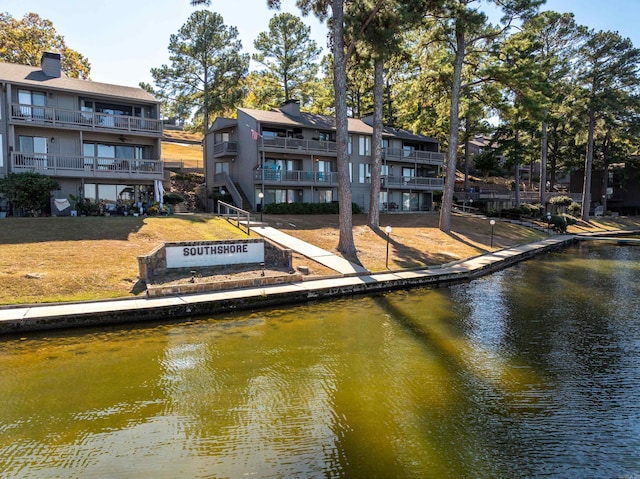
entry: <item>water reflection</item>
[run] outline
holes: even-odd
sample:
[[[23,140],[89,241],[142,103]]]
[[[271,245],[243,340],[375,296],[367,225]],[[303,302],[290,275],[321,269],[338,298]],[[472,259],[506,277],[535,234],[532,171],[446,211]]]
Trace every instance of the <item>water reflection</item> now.
[[[446,289],[405,291],[183,323],[97,331],[51,333],[0,342],[0,390],[5,401],[0,411],[0,477],[230,477],[404,478],[585,477],[627,477],[640,474],[640,309],[638,287],[640,250],[630,247],[603,247],[585,243],[572,250],[551,254],[480,280]]]

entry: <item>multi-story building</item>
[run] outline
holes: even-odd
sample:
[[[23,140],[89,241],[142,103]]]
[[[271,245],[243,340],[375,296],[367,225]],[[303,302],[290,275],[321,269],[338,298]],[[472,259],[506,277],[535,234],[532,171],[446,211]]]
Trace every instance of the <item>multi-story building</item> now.
[[[335,118],[300,112],[298,101],[289,101],[279,109],[264,111],[240,108],[237,112],[237,119],[217,118],[206,136],[206,151],[205,174],[209,190],[231,192],[235,203],[256,209],[261,204],[259,194],[264,194],[264,204],[288,202],[332,202],[338,199],[337,191],[338,187]],[[384,211],[430,211],[433,207],[433,193],[443,189],[443,171],[444,155],[439,152],[439,143],[432,138],[393,128],[385,128],[383,135],[383,157],[380,201],[377,207]],[[372,133],[371,118],[349,120],[349,169],[353,200],[367,212],[369,208],[369,193],[372,152]]]
[[[41,68],[0,62],[0,178],[12,173],[31,171],[48,175],[57,181],[61,189],[53,193],[51,208],[52,214],[69,214],[70,208],[59,209],[72,194],[96,204],[100,202],[106,210],[121,211],[153,202],[155,191],[160,189],[164,171],[160,156],[162,132],[159,101],[143,89],[108,84],[71,78],[61,73],[60,54],[44,53]]]

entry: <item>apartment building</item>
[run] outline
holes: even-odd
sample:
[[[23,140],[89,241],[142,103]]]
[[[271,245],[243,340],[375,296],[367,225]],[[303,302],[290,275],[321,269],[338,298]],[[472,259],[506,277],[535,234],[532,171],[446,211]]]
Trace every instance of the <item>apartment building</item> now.
[[[232,194],[235,204],[258,209],[261,203],[259,193],[263,194],[263,204],[290,202],[332,202],[338,200],[338,187],[335,118],[331,117],[301,112],[298,101],[289,101],[279,109],[268,111],[239,108],[237,112],[237,119],[217,118],[206,136],[206,151],[205,172],[207,185],[211,191],[224,191]],[[380,200],[377,206],[382,211],[428,211],[433,209],[433,196],[435,191],[442,191],[444,155],[439,152],[439,144],[435,139],[395,128],[385,128],[383,134],[383,157]],[[370,209],[369,199],[372,153],[372,118],[349,119],[349,170],[353,200],[366,211]]]
[[[0,178],[12,173],[31,171],[48,175],[56,180],[62,189],[52,193],[51,214],[70,215],[72,206],[66,204],[71,195],[83,198],[85,204],[101,204],[105,211],[124,213],[152,203],[163,178],[163,165],[160,160],[162,131],[159,101],[143,89],[70,78],[61,72],[60,55],[55,53],[44,53],[41,68],[0,62]]]

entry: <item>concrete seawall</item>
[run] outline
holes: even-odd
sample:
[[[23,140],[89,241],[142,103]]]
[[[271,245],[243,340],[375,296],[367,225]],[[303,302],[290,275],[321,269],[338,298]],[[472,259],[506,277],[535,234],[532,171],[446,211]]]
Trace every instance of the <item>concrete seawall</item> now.
[[[394,271],[371,274],[362,274],[298,281],[289,284],[263,285],[248,288],[151,298],[138,298],[104,301],[10,307],[0,308],[0,334],[18,334],[43,330],[144,322],[148,321],[169,320],[234,311],[264,308],[308,301],[423,286],[444,285],[466,281],[489,274],[553,249],[561,248],[577,240],[575,236],[563,235],[516,247],[437,267],[412,271]]]

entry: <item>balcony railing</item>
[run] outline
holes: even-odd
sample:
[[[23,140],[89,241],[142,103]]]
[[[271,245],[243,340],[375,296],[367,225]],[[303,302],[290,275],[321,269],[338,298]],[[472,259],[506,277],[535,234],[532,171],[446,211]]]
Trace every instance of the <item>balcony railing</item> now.
[[[21,104],[11,104],[11,120],[15,122],[22,122],[35,125],[42,125],[63,128],[70,128],[86,130],[116,130],[120,132],[135,133],[162,134],[162,120],[129,116],[113,115],[102,113],[44,107]]]
[[[338,181],[338,173],[332,172],[296,171],[284,170],[286,171],[259,168],[255,170],[255,180],[265,182],[276,183],[309,184],[328,184],[337,185]]]
[[[312,140],[293,138],[283,138],[277,137],[275,138],[262,138],[260,146],[265,149],[280,150],[285,150],[303,152],[319,152],[335,154],[336,152],[336,143],[329,141]]]
[[[443,189],[444,185],[444,179],[442,178],[408,176],[387,176],[382,178],[382,184],[384,188],[388,188],[417,189],[429,190],[438,189]]]
[[[29,171],[35,171],[50,176],[81,177],[124,178],[155,179],[163,179],[163,162],[156,160],[144,160],[80,156],[44,154],[13,152],[11,156],[11,168],[12,172]]]
[[[229,155],[233,155],[237,154],[237,142],[222,142],[214,145],[213,149],[213,153],[214,157],[219,157]]]
[[[399,148],[385,148],[384,150],[385,160],[398,161],[414,162],[426,164],[442,164],[444,161],[444,153],[426,151],[406,150]]]

